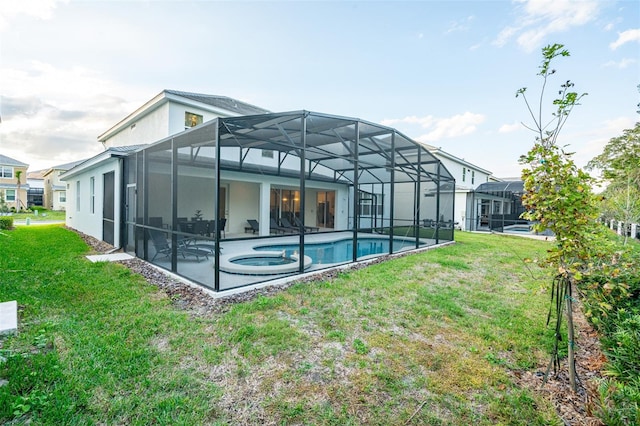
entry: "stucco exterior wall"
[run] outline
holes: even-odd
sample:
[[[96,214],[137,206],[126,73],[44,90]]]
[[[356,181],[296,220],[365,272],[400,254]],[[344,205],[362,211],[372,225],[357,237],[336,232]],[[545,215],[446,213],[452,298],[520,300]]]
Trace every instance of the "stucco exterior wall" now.
[[[185,111],[203,116],[203,123],[219,117],[227,117],[231,114],[213,113],[213,112],[192,106],[188,106],[180,103],[170,102],[167,104],[169,108],[168,119],[168,135],[180,133],[188,128],[185,125]]]
[[[0,191],[2,191],[5,202],[8,208],[14,208],[19,211],[20,207],[26,208],[27,204],[27,188],[28,190],[27,181],[27,167],[14,166],[10,165],[3,167],[11,167],[13,170],[13,176],[10,178],[5,178],[0,176]],[[7,190],[11,190],[15,191],[15,201],[8,201],[7,196]],[[16,174],[17,172],[21,172],[20,181],[21,188],[18,190]],[[18,206],[18,202],[20,202],[20,206]]]
[[[487,182],[490,175],[484,171],[459,162],[454,161],[444,156],[439,156],[435,153],[452,175],[455,178],[457,187],[462,188],[475,189],[481,184]],[[463,169],[467,169],[466,173],[463,173]]]
[[[121,189],[122,175],[121,160],[114,158],[110,158],[66,180],[69,185],[67,192],[67,204],[66,225],[72,228],[101,240],[103,240],[103,207],[104,185],[104,175],[112,171],[115,173],[114,212],[115,227],[114,232],[114,246],[119,247],[121,239],[120,231],[122,198]],[[90,177],[95,177],[95,203],[94,213],[90,211]],[[78,180],[80,184],[80,209],[77,208],[77,195],[76,191]]]
[[[164,104],[132,123],[127,127],[115,134],[105,141],[106,147],[128,146],[140,144],[151,143],[164,138],[170,134],[169,129],[169,104]]]

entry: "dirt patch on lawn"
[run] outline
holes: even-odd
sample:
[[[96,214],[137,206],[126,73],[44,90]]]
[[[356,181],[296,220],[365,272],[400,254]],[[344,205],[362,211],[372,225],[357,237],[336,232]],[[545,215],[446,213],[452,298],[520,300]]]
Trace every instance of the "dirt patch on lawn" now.
[[[546,384],[542,384],[547,366],[540,366],[538,371],[520,371],[512,373],[519,385],[543,394],[554,403],[557,411],[566,425],[579,425],[596,426],[603,425],[602,421],[595,416],[598,406],[597,380],[602,378],[602,370],[606,359],[601,349],[598,334],[588,322],[580,309],[574,308],[574,319],[577,349],[576,354],[576,371],[578,376],[577,393],[571,390],[566,359],[557,375],[551,372]]]

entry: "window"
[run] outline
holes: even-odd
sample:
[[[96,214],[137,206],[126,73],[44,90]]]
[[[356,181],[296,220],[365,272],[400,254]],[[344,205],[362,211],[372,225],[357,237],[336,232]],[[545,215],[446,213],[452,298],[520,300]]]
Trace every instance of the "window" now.
[[[475,182],[475,171],[470,172],[472,173],[471,176],[471,183],[474,184]]]
[[[95,178],[91,176],[90,181],[90,212],[91,214],[95,213]]]
[[[81,202],[80,194],[80,190],[81,186],[80,181],[76,181],[76,211],[80,212],[80,200]]]
[[[7,202],[15,202],[16,200],[16,190],[12,189],[7,189],[5,193]]]
[[[3,178],[13,178],[13,167],[5,166],[0,166],[0,177]]]
[[[188,112],[185,112],[185,129],[187,129],[198,125],[203,123],[203,116],[201,115],[196,114]]]
[[[59,202],[62,203],[66,203],[66,191],[61,191],[59,194]]]
[[[463,167],[462,174],[462,181],[465,182],[466,178],[466,169],[467,168]]]
[[[273,150],[269,150],[263,149],[262,152],[262,157],[269,158],[274,158],[274,152]]]

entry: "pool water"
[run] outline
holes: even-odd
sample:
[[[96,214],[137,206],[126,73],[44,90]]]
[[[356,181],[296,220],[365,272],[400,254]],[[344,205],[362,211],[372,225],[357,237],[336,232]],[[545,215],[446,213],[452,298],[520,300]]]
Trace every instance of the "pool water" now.
[[[305,244],[304,249],[304,254],[312,259],[314,264],[326,264],[346,262],[352,260],[353,242],[352,238],[333,242],[323,243]],[[359,258],[370,255],[381,254],[385,254],[389,252],[389,240],[377,238],[358,238],[357,257]],[[297,252],[299,252],[299,244],[285,244],[281,245],[276,245],[260,246],[253,248],[258,251],[284,251],[286,258]],[[393,239],[393,253],[405,248],[415,248],[415,240]]]
[[[527,233],[531,233],[531,230],[529,226],[519,226],[511,225],[513,226],[506,227],[504,228],[504,232],[508,232]]]
[[[252,257],[240,258],[234,259],[229,262],[240,265],[253,266],[270,266],[285,265],[290,264],[298,261],[289,257],[273,257],[265,256],[263,257]]]

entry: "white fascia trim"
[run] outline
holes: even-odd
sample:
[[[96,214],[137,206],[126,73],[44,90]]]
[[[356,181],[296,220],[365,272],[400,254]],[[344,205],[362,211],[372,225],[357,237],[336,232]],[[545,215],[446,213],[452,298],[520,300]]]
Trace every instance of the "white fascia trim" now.
[[[189,107],[193,107],[203,110],[208,111],[221,117],[230,117],[240,115],[225,109],[215,107],[211,105],[193,100],[163,91],[130,114],[98,137],[98,142],[104,142],[114,134],[128,127],[132,124],[155,110],[167,102],[171,102]]]
[[[112,158],[120,158],[125,157],[130,153],[117,153],[110,151],[106,151],[94,157],[89,159],[66,172],[62,174],[59,178],[60,180],[65,181],[76,176],[76,175],[94,167]]]
[[[467,161],[457,157],[439,148],[434,149],[430,151],[435,155],[442,155],[442,156],[458,163],[474,169],[477,171],[490,175],[493,173],[489,171],[471,163]]]
[[[167,94],[163,91],[137,109],[128,115],[105,132],[98,136],[98,142],[105,142],[110,137],[124,128],[129,127],[133,122],[138,120],[156,109],[166,102]]]
[[[189,107],[194,107],[199,109],[208,111],[219,116],[223,118],[228,117],[238,116],[239,114],[230,111],[225,109],[215,107],[209,104],[204,103],[192,100],[178,95],[172,94],[165,94],[166,98],[174,103],[183,105]]]

